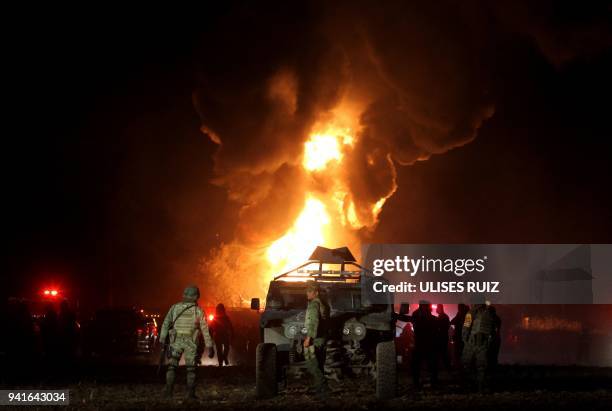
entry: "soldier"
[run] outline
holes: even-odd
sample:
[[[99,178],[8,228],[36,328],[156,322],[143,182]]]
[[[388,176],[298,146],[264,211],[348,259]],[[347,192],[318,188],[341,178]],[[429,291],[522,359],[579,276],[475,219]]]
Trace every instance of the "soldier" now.
[[[325,399],[329,393],[329,389],[324,375],[323,368],[325,357],[325,350],[326,336],[324,323],[329,317],[329,307],[319,299],[319,288],[316,282],[312,281],[307,284],[306,294],[309,302],[307,307],[305,319],[306,336],[303,344],[304,348],[305,365],[313,380],[313,387],[316,393],[319,398]]]
[[[469,311],[469,307],[461,302],[458,306],[458,310],[456,316],[452,319],[450,324],[452,325],[454,330],[453,335],[453,349],[454,359],[453,357],[454,364],[457,369],[461,369],[461,361],[464,345],[462,337],[462,330],[466,315]]]
[[[215,353],[204,314],[202,310],[197,304],[200,294],[198,287],[189,285],[184,291],[182,301],[173,305],[168,312],[163,323],[160,335],[160,341],[164,343],[169,336],[168,361],[165,395],[171,398],[173,391],[176,369],[183,354],[187,371],[187,378],[188,398],[196,399],[195,392],[196,366],[199,361],[198,350],[202,336],[205,342],[205,346],[209,348],[208,358],[213,358]]]
[[[494,333],[495,327],[494,320],[484,301],[473,305],[471,310],[466,314],[462,331],[462,335],[464,346],[462,360],[465,372],[469,372],[472,368],[472,364],[475,362],[477,387],[479,392],[483,391],[485,383],[486,372],[488,363],[489,349]]]

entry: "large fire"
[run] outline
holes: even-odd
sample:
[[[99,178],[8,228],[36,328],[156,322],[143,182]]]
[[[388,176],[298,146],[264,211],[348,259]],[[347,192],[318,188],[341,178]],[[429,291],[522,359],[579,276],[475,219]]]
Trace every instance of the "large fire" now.
[[[322,132],[314,131],[304,145],[302,164],[304,171],[315,180],[319,176],[325,176],[328,186],[323,191],[319,188],[310,190],[306,195],[304,207],[289,230],[267,248],[266,256],[270,267],[270,277],[291,269],[306,261],[316,246],[336,247],[347,245],[358,255],[359,249],[355,231],[365,225],[360,222],[355,209],[355,205],[348,194],[348,190],[342,177],[342,162],[347,152],[353,148],[355,140],[350,129],[344,128],[328,127]],[[372,215],[376,218],[387,198],[382,198],[372,206]]]
[[[203,261],[202,269],[210,291],[210,298],[245,305],[253,295],[263,296],[272,278],[298,267],[306,261],[317,246],[332,248],[347,246],[356,258],[360,260],[360,241],[365,233],[362,229],[368,229],[373,227],[386,200],[393,194],[394,188],[383,197],[358,206],[349,187],[351,163],[355,158],[360,136],[351,128],[335,126],[342,120],[342,124],[351,124],[335,113],[335,121],[314,127],[304,143],[301,157],[295,162],[305,180],[297,182],[304,187],[303,204],[294,220],[282,235],[264,242],[243,243],[236,241],[222,245],[212,251],[210,256]],[[298,281],[304,278],[298,276],[285,279]],[[270,208],[269,213],[277,211]]]

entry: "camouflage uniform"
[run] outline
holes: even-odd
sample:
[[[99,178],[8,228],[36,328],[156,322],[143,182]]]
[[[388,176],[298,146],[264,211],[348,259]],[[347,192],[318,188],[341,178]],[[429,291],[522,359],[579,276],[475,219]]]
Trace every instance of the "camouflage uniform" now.
[[[465,320],[463,325],[462,336],[464,344],[462,359],[464,370],[470,372],[473,363],[475,363],[476,369],[476,378],[479,392],[483,390],[488,362],[489,347],[495,330],[494,320],[490,312],[484,304],[476,304],[466,315]]]
[[[175,374],[181,357],[183,354],[187,371],[187,385],[190,398],[195,396],[195,390],[196,368],[200,359],[200,345],[201,337],[204,338],[205,346],[212,347],[212,341],[203,311],[197,304],[199,293],[198,287],[186,287],[183,297],[183,301],[173,305],[168,312],[163,323],[160,335],[160,341],[164,342],[169,335],[168,360],[168,366],[166,376],[166,395],[171,395],[175,380]],[[170,328],[174,321],[174,325]]]
[[[306,336],[312,338],[312,342],[310,346],[304,348],[305,365],[313,380],[313,386],[318,393],[325,392],[328,390],[326,380],[322,368],[325,358],[325,350],[326,336],[324,330],[323,322],[329,318],[329,308],[317,296],[308,302],[305,319]],[[308,290],[317,290],[316,284],[308,284]]]

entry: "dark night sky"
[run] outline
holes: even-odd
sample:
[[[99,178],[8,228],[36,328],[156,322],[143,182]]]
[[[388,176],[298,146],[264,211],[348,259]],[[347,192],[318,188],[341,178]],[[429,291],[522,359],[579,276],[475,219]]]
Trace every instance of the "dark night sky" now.
[[[108,272],[113,272],[116,302],[159,306],[172,301],[197,268],[197,261],[222,240],[232,239],[236,206],[228,203],[224,190],[211,184],[215,145],[199,131],[200,121],[191,101],[197,67],[215,63],[214,56],[202,55],[200,45],[226,10],[181,10],[177,13],[158,10],[149,13],[91,13],[79,20],[30,17],[13,28],[8,54],[11,131],[5,130],[3,141],[4,210],[2,279],[8,295],[28,294],[44,283],[56,281],[76,297],[98,303],[107,302]],[[504,42],[495,58],[496,112],[485,124],[474,142],[399,170],[398,191],[385,207],[371,240],[383,242],[526,242],[577,243],[612,242],[611,149],[610,107],[612,60],[610,49],[559,66],[543,55],[529,38],[518,36]]]

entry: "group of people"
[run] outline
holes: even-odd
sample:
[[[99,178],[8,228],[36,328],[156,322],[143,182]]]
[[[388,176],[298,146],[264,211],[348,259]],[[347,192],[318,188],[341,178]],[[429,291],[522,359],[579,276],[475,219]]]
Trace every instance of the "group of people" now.
[[[471,308],[464,304],[459,304],[456,316],[451,321],[445,312],[443,304],[436,304],[437,317],[432,314],[432,305],[427,302],[422,302],[412,315],[398,315],[399,320],[411,323],[414,334],[414,348],[412,354],[411,368],[414,386],[420,388],[422,384],[420,377],[423,363],[427,364],[432,386],[438,385],[438,368],[441,363],[448,371],[454,368],[462,373],[466,379],[475,372],[477,386],[479,391],[483,390],[487,371],[496,367],[501,341],[500,333],[501,321],[494,307],[482,302],[474,303]],[[452,362],[449,348],[451,326],[453,330],[452,337]]]
[[[437,317],[432,314],[432,305],[427,302],[421,302],[413,314],[397,314],[395,319],[411,323],[414,334],[414,346],[411,365],[414,387],[421,387],[421,370],[424,362],[428,365],[432,387],[438,383],[438,363],[450,370],[453,364],[449,352],[449,331],[453,326],[453,362],[456,367],[469,374],[474,368],[479,392],[483,389],[487,370],[496,364],[499,350],[501,321],[494,308],[483,301],[472,305],[471,310],[467,305],[459,304],[457,314],[451,321],[442,304],[436,304]],[[219,366],[229,365],[228,356],[233,334],[233,327],[222,303],[217,306],[214,320],[208,323],[203,311],[197,304],[200,294],[196,285],[185,288],[182,301],[172,306],[165,317],[160,334],[160,342],[168,341],[168,354],[166,378],[166,396],[172,396],[175,380],[175,375],[181,356],[184,356],[187,373],[188,398],[195,398],[196,367],[200,360],[199,348],[203,339],[208,351],[208,357],[213,359],[216,349]],[[321,397],[326,397],[329,392],[322,365],[325,352],[325,332],[323,324],[329,317],[329,308],[319,297],[319,290],[317,282],[310,282],[305,286],[308,303],[305,315],[303,350],[306,368],[312,377],[315,393]]]
[[[27,384],[37,381],[62,381],[70,378],[77,364],[77,357],[79,353],[79,325],[76,320],[75,314],[66,301],[41,307],[33,306],[32,301],[26,299],[10,298],[0,304],[0,322],[2,326],[2,338],[0,338],[0,384]]]

